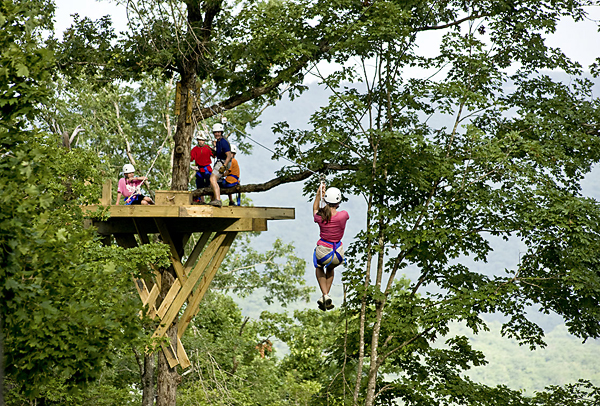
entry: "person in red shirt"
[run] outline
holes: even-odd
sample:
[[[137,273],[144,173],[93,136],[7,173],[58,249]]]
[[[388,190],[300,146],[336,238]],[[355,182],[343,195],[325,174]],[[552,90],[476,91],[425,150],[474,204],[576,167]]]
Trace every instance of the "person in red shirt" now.
[[[211,166],[214,153],[210,147],[205,144],[207,137],[204,132],[198,132],[196,139],[199,144],[192,149],[190,160],[195,164],[196,176],[195,180],[197,189],[210,186],[210,177],[212,173],[212,168]]]
[[[325,190],[325,185],[321,184],[314,200],[313,207],[314,222],[318,223],[320,230],[320,238],[314,251],[313,260],[316,271],[316,277],[323,296],[317,300],[318,308],[324,311],[335,308],[329,295],[334,277],[334,268],[344,262],[344,253],[341,240],[344,234],[346,223],[349,218],[349,214],[345,211],[338,211],[339,204],[341,201],[341,193],[339,189],[333,187]],[[326,205],[320,209],[319,205],[322,196]]]

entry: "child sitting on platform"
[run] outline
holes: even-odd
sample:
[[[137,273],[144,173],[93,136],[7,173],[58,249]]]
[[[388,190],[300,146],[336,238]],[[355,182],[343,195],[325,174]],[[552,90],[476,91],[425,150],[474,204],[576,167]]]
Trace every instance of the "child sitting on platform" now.
[[[134,174],[135,170],[132,164],[124,164],[123,169],[124,177],[120,179],[118,184],[116,205],[120,204],[121,197],[124,198],[125,205],[143,205],[154,204],[153,200],[150,197],[142,195],[139,186],[148,178],[144,177],[136,177]]]

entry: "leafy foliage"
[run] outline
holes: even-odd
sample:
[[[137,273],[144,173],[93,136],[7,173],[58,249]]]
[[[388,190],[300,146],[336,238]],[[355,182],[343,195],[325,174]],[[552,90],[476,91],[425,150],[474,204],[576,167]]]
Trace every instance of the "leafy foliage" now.
[[[342,54],[355,56],[360,62],[356,68],[346,68],[321,80],[333,91],[328,105],[312,116],[313,131],[294,131],[284,123],[277,125],[279,147],[275,156],[299,160],[308,168],[330,161],[352,170],[333,174],[331,183],[349,194],[362,195],[367,203],[367,226],[358,236],[358,242],[349,249],[350,269],[343,275],[349,287],[348,310],[358,322],[347,353],[356,353],[356,383],[352,399],[355,403],[364,395],[365,404],[389,404],[398,398],[409,404],[485,404],[493,391],[500,391],[512,402],[522,401],[519,395],[502,388],[490,389],[461,377],[462,371],[486,361],[463,337],[450,335],[449,322],[462,321],[475,333],[488,328],[481,315],[496,312],[508,317],[501,333],[533,348],[544,345],[543,330],[527,316],[528,305],[538,304],[543,312],[556,312],[564,318],[571,333],[583,338],[598,337],[599,282],[597,246],[600,237],[598,201],[581,196],[580,180],[600,158],[598,101],[591,97],[592,83],[581,76],[580,66],[544,44],[543,34],[552,32],[560,15],[582,16],[582,3],[545,3],[489,6],[474,2],[458,4],[444,3],[445,10],[423,10],[421,6],[391,2],[373,2],[358,33],[350,37]],[[485,263],[492,249],[490,237],[518,238],[529,247],[514,269],[481,271],[465,265],[465,258]],[[426,57],[415,44],[420,31],[445,30],[437,54]],[[560,69],[574,77],[568,85],[554,80],[543,69]],[[402,74],[404,67],[415,66],[432,73],[425,79]],[[396,284],[400,272],[409,267],[417,271],[416,279]],[[403,21],[406,25],[386,24],[374,28],[369,21]],[[440,351],[431,344],[444,337],[449,347]],[[316,179],[306,185],[305,192],[316,190]]]

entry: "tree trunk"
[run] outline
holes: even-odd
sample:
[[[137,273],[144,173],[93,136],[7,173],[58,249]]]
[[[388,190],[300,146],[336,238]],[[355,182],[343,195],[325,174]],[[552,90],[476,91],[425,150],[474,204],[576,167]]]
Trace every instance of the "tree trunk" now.
[[[171,368],[162,350],[158,350],[158,357],[157,386],[157,399],[156,406],[176,406],[176,393],[178,385],[181,381],[181,377],[175,368]],[[173,284],[175,279],[172,273],[172,267],[162,272],[160,297],[162,301]],[[174,321],[167,331],[167,335],[171,341],[173,348],[177,349],[177,330],[176,321]]]
[[[381,323],[383,312],[386,302],[386,295],[375,301],[376,305],[376,319],[373,327],[371,345],[371,349],[369,371],[366,396],[365,401],[365,406],[372,406],[375,401],[375,394],[378,370],[380,366],[378,355],[378,346],[380,337]],[[378,242],[379,250],[378,254],[377,273],[375,287],[375,293],[381,292],[382,279],[383,275],[384,267],[385,240],[384,235],[385,222],[381,215],[378,224]],[[379,207],[383,206],[384,196],[379,196]],[[384,177],[387,178],[387,175],[384,170]]]
[[[364,359],[366,316],[366,309],[368,297],[368,288],[370,284],[370,277],[372,254],[371,240],[369,237],[367,245],[367,250],[366,271],[364,281],[364,287],[365,291],[361,300],[361,307],[359,321],[360,319],[359,332],[359,343],[358,348],[359,350],[357,366],[357,373],[354,392],[353,395],[353,405],[358,405],[358,400],[362,384],[362,378]],[[371,195],[368,202],[367,211],[368,213],[372,208],[372,200]],[[369,230],[371,224],[370,217],[367,215],[367,225],[366,229]]]
[[[154,390],[154,378],[155,358],[155,354],[144,354],[142,381],[143,394],[142,401],[142,406],[153,406],[155,393]]]
[[[4,346],[3,325],[3,316],[4,315],[0,314],[0,405],[4,406]]]
[[[193,110],[198,108],[198,101],[192,92],[196,92],[196,74],[182,75],[181,86],[181,100],[180,113],[177,119],[177,127],[174,136],[174,146],[172,158],[173,164],[171,190],[176,190],[181,191],[188,190],[190,167],[190,156],[193,133],[196,125],[193,115]],[[190,99],[192,114],[188,115],[188,99]],[[190,119],[188,124],[188,117]]]

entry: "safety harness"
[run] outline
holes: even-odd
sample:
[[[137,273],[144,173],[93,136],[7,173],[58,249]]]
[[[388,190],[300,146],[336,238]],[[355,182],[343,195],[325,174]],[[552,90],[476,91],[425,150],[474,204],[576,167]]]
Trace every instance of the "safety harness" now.
[[[223,178],[219,183],[224,189],[230,188],[239,185],[239,177],[235,175],[231,174],[229,174]],[[241,204],[241,193],[238,192],[236,197],[237,205],[240,206]],[[236,182],[232,183],[229,183],[225,180],[230,176],[236,179]]]
[[[341,254],[337,251],[342,245],[342,241],[334,242],[330,242],[325,240],[321,238],[322,239],[318,240],[332,246],[332,251],[330,252],[321,259],[317,259],[316,247],[313,254],[313,262],[315,268],[324,268],[331,264],[334,259],[334,254],[340,262],[340,263],[345,262],[345,258],[343,258]]]
[[[197,171],[196,172],[196,176],[200,178],[200,179],[207,180],[209,179],[212,173],[212,169],[210,163],[209,165],[203,166],[199,166]]]

